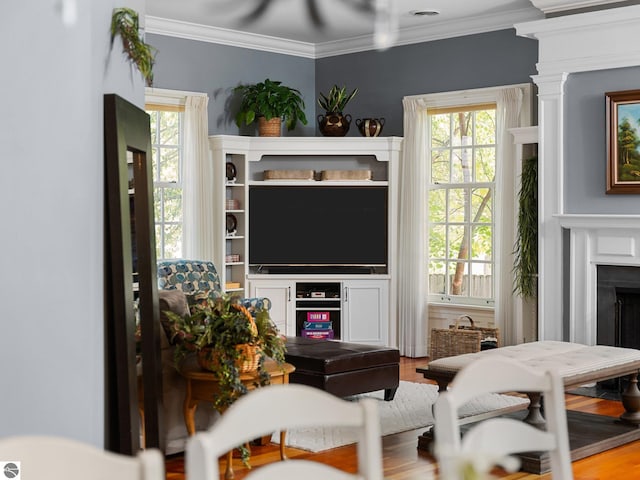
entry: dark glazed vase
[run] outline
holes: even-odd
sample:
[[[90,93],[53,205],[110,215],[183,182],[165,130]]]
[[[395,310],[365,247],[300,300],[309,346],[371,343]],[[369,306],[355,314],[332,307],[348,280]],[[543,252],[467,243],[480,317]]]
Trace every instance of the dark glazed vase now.
[[[385,122],[384,118],[368,118],[364,119],[356,119],[356,124],[362,136],[369,137],[375,137],[379,136],[381,132]]]
[[[317,116],[320,131],[323,136],[341,137],[346,135],[349,129],[351,120],[351,115],[349,114],[344,115],[340,112],[326,112],[325,115],[319,115]]]

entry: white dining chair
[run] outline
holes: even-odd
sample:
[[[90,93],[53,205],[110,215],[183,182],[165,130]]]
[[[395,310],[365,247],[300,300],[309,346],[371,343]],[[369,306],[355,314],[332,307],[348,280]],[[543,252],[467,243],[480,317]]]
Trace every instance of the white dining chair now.
[[[219,478],[218,458],[230,450],[254,439],[279,431],[311,427],[349,427],[358,432],[357,452],[358,458],[358,473],[354,474],[323,464],[308,460],[287,459],[253,469],[248,476],[251,480],[271,479],[286,480],[352,480],[356,479],[383,480],[381,435],[376,399],[363,399],[357,402],[342,399],[316,388],[298,384],[268,385],[252,391],[235,401],[209,430],[197,433],[188,440],[185,455],[186,479],[191,480],[211,480]]]
[[[556,480],[569,480],[573,478],[570,454],[563,384],[558,374],[552,371],[536,371],[512,359],[482,358],[468,365],[457,374],[448,391],[440,393],[434,408],[435,426],[435,455],[438,460],[440,475],[443,480],[459,480],[461,461],[473,458],[491,461],[499,461],[512,454],[533,451],[549,451],[552,478]],[[458,410],[465,403],[486,393],[539,392],[543,395],[546,420],[544,430],[519,420],[504,418],[494,418],[482,421],[468,430],[461,438]]]
[[[0,459],[6,467],[12,463],[14,467],[8,466],[16,474],[12,477],[6,476],[6,478],[19,478],[26,480],[165,480],[164,458],[159,449],[147,449],[134,456],[110,452],[88,444],[67,438],[51,436],[26,435],[0,438]]]

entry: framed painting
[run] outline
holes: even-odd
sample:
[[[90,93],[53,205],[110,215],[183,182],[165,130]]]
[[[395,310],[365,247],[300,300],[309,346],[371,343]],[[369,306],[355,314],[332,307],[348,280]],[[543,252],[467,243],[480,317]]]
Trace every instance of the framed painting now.
[[[609,92],[605,93],[606,101],[607,145],[607,194],[635,194],[640,193],[640,90],[627,90],[629,91]]]

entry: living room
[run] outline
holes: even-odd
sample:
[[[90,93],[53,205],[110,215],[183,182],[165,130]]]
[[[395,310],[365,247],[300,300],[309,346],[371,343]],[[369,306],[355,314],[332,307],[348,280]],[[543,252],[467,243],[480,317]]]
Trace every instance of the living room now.
[[[14,67],[16,73],[3,79],[8,95],[2,132],[6,158],[1,192],[5,225],[2,289],[6,304],[4,336],[0,342],[3,380],[17,393],[3,400],[2,435],[32,432],[56,433],[100,445],[104,444],[104,217],[102,95],[113,91],[141,106],[144,102],[144,84],[119,52],[109,50],[108,25],[112,9],[121,5],[115,2],[79,7],[77,23],[67,27],[48,1],[32,6],[12,5],[1,33],[5,63]],[[239,133],[225,114],[226,91],[238,84],[276,77],[301,89],[306,100],[310,119],[315,118],[315,97],[335,82],[360,88],[351,108],[352,117],[383,116],[387,119],[384,134],[402,136],[402,100],[403,96],[530,82],[532,76],[540,73],[536,66],[553,48],[541,52],[537,40],[520,36],[518,31],[506,25],[499,30],[400,46],[384,52],[371,51],[314,59],[148,33],[147,40],[159,50],[155,81],[158,88],[206,92],[210,95],[209,133]],[[562,127],[549,109],[540,109],[539,125],[551,125],[543,137],[557,139],[542,153],[548,158],[564,158],[560,172],[547,170],[549,204],[542,214],[551,219],[558,213],[615,218],[619,214],[624,225],[637,224],[637,203],[631,195],[605,195],[605,92],[635,89],[640,61],[631,44],[629,53],[591,70],[583,68],[551,85],[551,91],[543,91],[545,101],[562,98]],[[545,267],[550,279],[539,314],[547,326],[545,338],[569,338],[569,323],[584,314],[576,309],[590,297],[572,297],[562,282],[561,258],[562,230],[556,224]],[[610,30],[593,28],[591,44],[583,43],[585,51],[574,48],[576,58],[589,57],[589,49],[603,59],[619,49],[608,43]],[[32,25],[35,48],[20,42],[19,26]],[[623,5],[626,28],[639,20],[636,9]],[[313,121],[297,135],[316,135]],[[125,2],[143,12],[143,2]],[[587,327],[577,326],[575,340]]]

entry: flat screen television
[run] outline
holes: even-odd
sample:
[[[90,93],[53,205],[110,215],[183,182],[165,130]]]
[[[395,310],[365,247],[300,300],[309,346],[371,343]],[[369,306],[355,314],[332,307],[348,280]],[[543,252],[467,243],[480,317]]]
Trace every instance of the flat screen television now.
[[[249,264],[254,266],[323,267],[382,267],[387,265],[388,247],[388,211],[387,186],[279,186],[251,186],[249,190]]]

